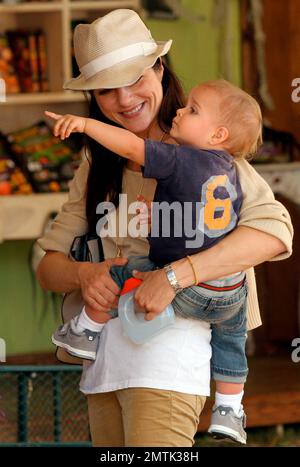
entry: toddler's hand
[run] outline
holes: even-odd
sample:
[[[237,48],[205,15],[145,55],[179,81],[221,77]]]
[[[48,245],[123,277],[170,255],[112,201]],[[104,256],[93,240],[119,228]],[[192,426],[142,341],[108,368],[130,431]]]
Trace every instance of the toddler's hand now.
[[[62,140],[70,136],[71,132],[76,132],[83,133],[85,129],[86,121],[87,119],[83,117],[80,117],[69,114],[63,115],[57,114],[53,112],[45,111],[45,115],[50,118],[56,121],[53,129],[53,133],[56,137],[59,136]]]

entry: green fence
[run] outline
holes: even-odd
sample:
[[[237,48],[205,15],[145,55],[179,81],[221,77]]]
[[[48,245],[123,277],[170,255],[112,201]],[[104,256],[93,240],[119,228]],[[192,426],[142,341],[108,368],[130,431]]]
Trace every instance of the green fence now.
[[[88,419],[86,398],[79,390],[79,382],[82,369],[80,366],[69,365],[37,366],[22,366],[0,365],[0,446],[75,446],[91,446],[88,424]]]

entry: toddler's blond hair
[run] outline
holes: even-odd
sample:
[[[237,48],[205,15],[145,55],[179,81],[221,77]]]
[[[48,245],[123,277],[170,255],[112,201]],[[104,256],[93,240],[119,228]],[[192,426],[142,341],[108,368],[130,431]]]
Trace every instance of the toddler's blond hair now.
[[[233,156],[237,158],[250,158],[255,154],[262,143],[262,116],[260,107],[258,103],[254,98],[244,91],[236,86],[225,80],[212,80],[200,84],[200,87],[205,87],[216,92],[219,98],[219,108],[220,112],[219,125],[227,127],[229,136],[224,145],[225,149]]]

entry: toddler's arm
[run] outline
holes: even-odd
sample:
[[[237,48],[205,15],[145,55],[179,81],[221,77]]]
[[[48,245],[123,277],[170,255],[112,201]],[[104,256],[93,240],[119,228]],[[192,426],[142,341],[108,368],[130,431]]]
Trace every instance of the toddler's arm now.
[[[131,160],[141,165],[144,165],[145,159],[145,145],[144,140],[127,130],[110,125],[93,119],[71,115],[70,114],[62,115],[47,111],[45,111],[45,115],[56,121],[53,131],[55,136],[59,136],[62,140],[70,136],[72,132],[86,133],[90,137],[110,150],[123,157]]]

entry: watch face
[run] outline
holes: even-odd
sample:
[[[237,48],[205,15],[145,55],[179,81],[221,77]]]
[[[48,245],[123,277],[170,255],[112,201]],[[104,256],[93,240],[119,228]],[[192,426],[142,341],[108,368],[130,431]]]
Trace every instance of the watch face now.
[[[179,284],[176,277],[175,273],[172,268],[171,265],[167,265],[166,267],[165,265],[166,274],[169,282],[173,289],[176,293],[180,292],[182,289]]]

